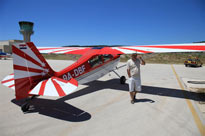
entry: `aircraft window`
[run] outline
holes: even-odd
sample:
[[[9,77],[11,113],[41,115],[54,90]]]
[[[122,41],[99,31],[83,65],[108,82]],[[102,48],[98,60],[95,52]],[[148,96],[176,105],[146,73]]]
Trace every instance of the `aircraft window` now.
[[[101,56],[97,56],[93,58],[88,61],[91,66],[91,67],[95,67],[101,64],[102,64],[102,56],[100,55]]]
[[[104,63],[105,62],[109,61],[112,57],[113,56],[109,54],[105,54],[104,56],[103,54],[104,59]]]

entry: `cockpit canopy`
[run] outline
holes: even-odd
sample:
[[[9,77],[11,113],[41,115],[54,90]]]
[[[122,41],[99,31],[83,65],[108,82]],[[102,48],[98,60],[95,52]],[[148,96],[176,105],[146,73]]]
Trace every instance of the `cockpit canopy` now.
[[[99,55],[95,56],[88,60],[88,64],[89,63],[91,67],[95,67],[107,62],[113,58],[114,57],[110,54],[106,54],[102,55]]]

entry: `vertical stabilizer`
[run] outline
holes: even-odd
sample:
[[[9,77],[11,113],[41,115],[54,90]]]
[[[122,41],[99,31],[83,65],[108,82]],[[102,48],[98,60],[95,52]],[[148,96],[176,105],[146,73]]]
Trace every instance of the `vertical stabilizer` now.
[[[16,99],[20,99],[28,97],[28,92],[32,89],[41,81],[49,78],[54,75],[54,72],[48,64],[44,58],[39,52],[38,50],[32,42],[27,43],[17,44],[12,45],[13,59],[14,79],[15,85]]]

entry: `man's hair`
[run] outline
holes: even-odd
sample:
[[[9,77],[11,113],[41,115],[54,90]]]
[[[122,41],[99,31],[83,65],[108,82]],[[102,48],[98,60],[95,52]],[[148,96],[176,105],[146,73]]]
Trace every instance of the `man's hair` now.
[[[134,57],[138,55],[137,53],[134,53],[130,56]]]

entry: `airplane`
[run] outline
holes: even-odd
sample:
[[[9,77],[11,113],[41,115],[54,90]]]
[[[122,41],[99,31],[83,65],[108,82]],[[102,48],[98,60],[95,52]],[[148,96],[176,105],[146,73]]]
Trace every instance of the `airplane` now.
[[[68,95],[72,93],[77,89],[78,85],[84,84],[96,80],[110,72],[114,72],[120,79],[120,84],[125,84],[126,79],[125,76],[120,76],[115,70],[124,66],[117,67],[117,65],[120,60],[120,56],[124,54],[131,54],[136,53],[140,54],[151,53],[183,52],[205,52],[205,43],[178,44],[154,45],[128,46],[96,47],[41,47],[37,48],[31,41],[27,43],[20,43],[12,45],[12,49],[13,65],[14,73],[7,76],[3,79],[1,83],[6,86],[10,88],[15,90],[16,100],[26,99],[25,103],[21,105],[21,110],[25,112],[29,111],[29,102],[34,98],[38,96],[53,96],[62,97]],[[70,54],[78,54],[82,55],[76,62],[62,70],[58,72],[54,71],[49,65],[41,53]]]
[[[2,59],[6,60],[10,55],[6,53],[2,52],[0,52],[0,61]]]

